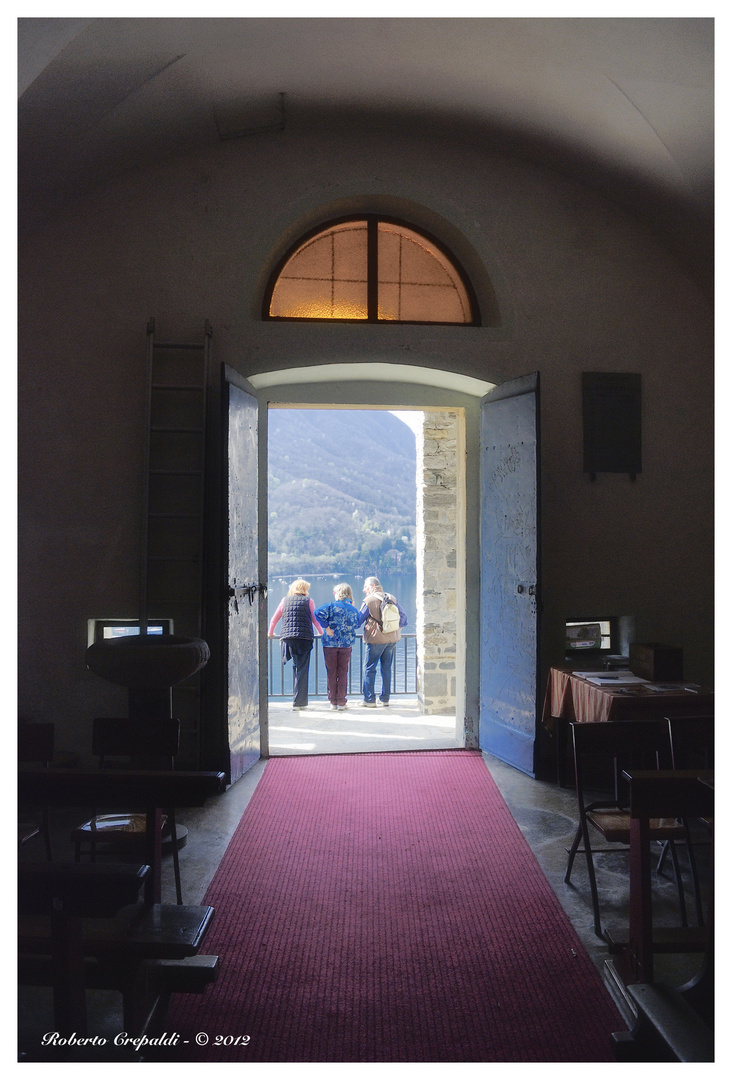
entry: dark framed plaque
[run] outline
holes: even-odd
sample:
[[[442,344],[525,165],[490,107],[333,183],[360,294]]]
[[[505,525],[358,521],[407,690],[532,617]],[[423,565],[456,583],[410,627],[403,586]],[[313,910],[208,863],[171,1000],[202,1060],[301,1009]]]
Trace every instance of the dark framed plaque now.
[[[583,372],[582,377],[584,447],[584,469],[593,481],[600,472],[627,473],[633,481],[642,469],[641,374],[631,373]]]

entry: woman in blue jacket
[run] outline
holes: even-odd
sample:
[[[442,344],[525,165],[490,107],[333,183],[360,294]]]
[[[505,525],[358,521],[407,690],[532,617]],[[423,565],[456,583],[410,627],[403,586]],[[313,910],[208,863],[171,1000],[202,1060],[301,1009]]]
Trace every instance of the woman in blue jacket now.
[[[334,586],[334,602],[319,607],[315,612],[315,617],[324,629],[322,640],[324,660],[327,674],[327,692],[331,710],[342,710],[346,709],[347,693],[347,679],[352,647],[357,628],[366,620],[355,607],[351,587],[345,583]]]

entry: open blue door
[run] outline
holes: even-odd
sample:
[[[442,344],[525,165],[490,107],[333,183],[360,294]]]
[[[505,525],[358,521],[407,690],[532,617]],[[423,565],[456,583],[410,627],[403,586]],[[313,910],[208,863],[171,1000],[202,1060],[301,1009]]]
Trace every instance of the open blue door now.
[[[538,372],[496,387],[481,402],[481,614],[479,747],[528,774],[535,775],[535,746],[538,706],[539,533],[538,528],[539,481]]]

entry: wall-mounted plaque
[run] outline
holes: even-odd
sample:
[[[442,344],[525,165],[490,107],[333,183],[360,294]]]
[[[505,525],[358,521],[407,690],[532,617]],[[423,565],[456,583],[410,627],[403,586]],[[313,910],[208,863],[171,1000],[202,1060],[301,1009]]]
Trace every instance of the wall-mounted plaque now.
[[[584,443],[584,469],[594,481],[598,472],[627,473],[633,481],[642,470],[641,441],[641,374],[584,372],[582,376]]]

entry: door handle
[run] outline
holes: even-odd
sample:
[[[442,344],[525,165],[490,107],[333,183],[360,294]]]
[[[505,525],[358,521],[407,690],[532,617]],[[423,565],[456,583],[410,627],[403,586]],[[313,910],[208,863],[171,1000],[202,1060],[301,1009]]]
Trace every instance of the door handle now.
[[[535,583],[528,585],[528,587],[523,584],[518,584],[515,591],[519,594],[522,594],[527,591],[529,596],[535,596],[537,593],[537,585]]]

